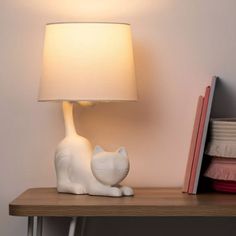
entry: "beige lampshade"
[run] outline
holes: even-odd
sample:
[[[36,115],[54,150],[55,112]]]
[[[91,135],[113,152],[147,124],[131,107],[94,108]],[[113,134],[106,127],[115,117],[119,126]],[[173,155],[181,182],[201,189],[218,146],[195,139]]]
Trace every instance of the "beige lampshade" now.
[[[43,71],[40,86],[39,101],[61,100],[74,101],[130,101],[137,100],[132,43],[130,25],[119,23],[57,23],[53,24],[47,24],[46,29],[43,60]]]

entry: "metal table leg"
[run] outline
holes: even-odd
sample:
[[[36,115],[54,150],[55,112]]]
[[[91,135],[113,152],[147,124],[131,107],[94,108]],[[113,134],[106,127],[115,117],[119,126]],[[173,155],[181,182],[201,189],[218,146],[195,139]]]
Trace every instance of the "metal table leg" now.
[[[77,217],[72,217],[69,228],[69,232],[68,236],[74,236],[75,234],[76,225],[77,221]]]
[[[42,236],[42,232],[43,222],[43,217],[37,217],[37,234],[35,235],[40,236]]]
[[[33,236],[34,221],[34,217],[33,216],[29,216],[31,217],[28,217],[28,231],[27,235],[29,236]]]
[[[34,218],[35,217],[32,216],[28,217],[28,232],[27,236],[33,236],[34,234]],[[74,236],[75,234],[76,227],[77,221],[77,217],[72,217],[69,228],[69,232],[68,236]],[[43,221],[43,217],[37,217],[37,222],[36,235],[38,236],[42,236]],[[83,236],[84,234],[85,227],[86,221],[86,217],[84,217],[80,220],[82,220],[81,225],[80,235]]]

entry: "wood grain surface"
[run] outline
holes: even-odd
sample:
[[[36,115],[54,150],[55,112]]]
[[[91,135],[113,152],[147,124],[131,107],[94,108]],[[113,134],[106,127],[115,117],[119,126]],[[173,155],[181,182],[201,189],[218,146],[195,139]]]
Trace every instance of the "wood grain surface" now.
[[[139,188],[135,189],[135,197],[127,197],[117,198],[82,195],[63,194],[57,192],[55,188],[33,188],[26,191],[9,204],[9,214],[15,216],[236,216],[236,195],[230,194],[211,193],[205,194],[194,195],[182,194],[181,189],[171,188]]]

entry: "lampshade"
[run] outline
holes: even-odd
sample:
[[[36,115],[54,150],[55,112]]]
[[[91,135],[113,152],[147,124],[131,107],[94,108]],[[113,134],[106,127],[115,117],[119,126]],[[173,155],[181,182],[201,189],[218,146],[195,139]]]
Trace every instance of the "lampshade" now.
[[[39,101],[61,100],[74,101],[130,101],[137,100],[132,43],[130,25],[121,23],[55,23],[46,25],[46,29],[43,60],[43,71],[40,86]]]

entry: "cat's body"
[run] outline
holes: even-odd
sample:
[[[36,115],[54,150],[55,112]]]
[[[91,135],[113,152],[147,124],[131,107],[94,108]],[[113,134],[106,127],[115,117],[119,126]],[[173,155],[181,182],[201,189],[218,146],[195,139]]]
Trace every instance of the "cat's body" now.
[[[103,183],[96,179],[92,172],[91,167],[91,161],[93,153],[91,145],[89,141],[83,137],[80,136],[76,133],[73,122],[72,109],[72,104],[63,102],[64,115],[66,128],[66,136],[59,144],[56,150],[55,163],[56,172],[57,178],[57,188],[58,192],[70,193],[77,194],[81,194],[100,195],[118,197],[124,195],[133,195],[132,189],[128,187],[115,187],[107,185]]]

